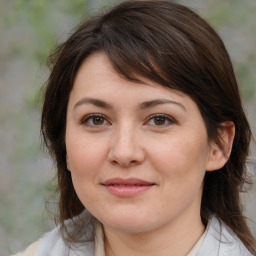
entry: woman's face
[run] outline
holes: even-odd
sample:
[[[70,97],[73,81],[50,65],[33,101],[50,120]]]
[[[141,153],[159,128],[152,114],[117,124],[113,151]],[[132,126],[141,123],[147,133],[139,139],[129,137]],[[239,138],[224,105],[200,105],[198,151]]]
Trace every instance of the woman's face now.
[[[95,53],[88,57],[79,69],[69,100],[67,113],[66,132],[67,164],[72,176],[74,187],[79,198],[86,208],[107,227],[127,232],[140,232],[152,230],[172,224],[179,219],[191,219],[195,216],[200,217],[200,207],[204,174],[211,161],[211,149],[207,136],[205,125],[196,103],[188,96],[180,92],[166,88],[146,80],[141,84],[134,83],[121,77],[115,72],[106,56],[102,53]]]

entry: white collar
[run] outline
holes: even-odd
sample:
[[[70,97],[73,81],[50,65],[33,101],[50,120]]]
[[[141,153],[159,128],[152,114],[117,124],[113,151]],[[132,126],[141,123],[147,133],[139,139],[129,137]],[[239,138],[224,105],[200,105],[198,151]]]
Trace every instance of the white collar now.
[[[230,228],[226,225],[214,215],[209,220],[206,230],[202,236],[190,252],[189,256],[206,256],[225,256],[229,255],[236,256],[252,256],[252,255]],[[35,256],[101,256],[105,256],[104,241],[104,234],[102,224],[98,223],[95,230],[95,241],[88,242],[81,244],[76,244],[72,248],[68,246],[63,239],[59,227],[46,234],[40,239],[40,243],[36,252]]]
[[[94,256],[105,256],[104,236],[104,233],[102,224],[99,221],[96,225],[95,232],[95,247]],[[187,256],[196,256],[205,238],[209,228],[211,224],[211,219],[209,219],[207,226],[204,232],[195,245],[192,249],[188,254]]]

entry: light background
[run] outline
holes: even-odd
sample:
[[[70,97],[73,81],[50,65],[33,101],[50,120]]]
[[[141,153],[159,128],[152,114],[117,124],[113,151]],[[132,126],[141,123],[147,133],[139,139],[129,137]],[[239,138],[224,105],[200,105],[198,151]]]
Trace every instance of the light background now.
[[[29,244],[39,238],[42,233],[52,228],[54,223],[50,220],[52,216],[45,209],[45,201],[49,200],[49,196],[53,187],[50,181],[54,175],[54,167],[40,145],[40,108],[36,99],[38,90],[47,79],[48,71],[46,64],[46,58],[56,43],[65,39],[69,34],[72,28],[84,17],[118,1],[82,0],[12,0],[0,0],[0,254],[4,256],[23,249]],[[240,85],[247,113],[255,135],[256,127],[256,27],[256,0],[184,0],[179,2],[190,6],[208,20],[221,35],[231,55]],[[250,194],[244,199],[247,216],[256,222],[256,186],[254,185]],[[251,226],[255,235],[256,233],[255,226]],[[51,204],[49,209],[54,210]],[[255,149],[253,145],[254,155],[255,157]]]

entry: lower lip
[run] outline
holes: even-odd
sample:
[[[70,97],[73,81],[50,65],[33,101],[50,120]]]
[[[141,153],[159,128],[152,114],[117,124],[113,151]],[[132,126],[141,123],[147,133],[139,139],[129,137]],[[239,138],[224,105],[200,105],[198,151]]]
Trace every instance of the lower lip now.
[[[154,185],[131,186],[121,186],[107,185],[109,186],[104,186],[110,193],[116,195],[114,196],[125,197],[132,197],[140,194],[151,189]]]

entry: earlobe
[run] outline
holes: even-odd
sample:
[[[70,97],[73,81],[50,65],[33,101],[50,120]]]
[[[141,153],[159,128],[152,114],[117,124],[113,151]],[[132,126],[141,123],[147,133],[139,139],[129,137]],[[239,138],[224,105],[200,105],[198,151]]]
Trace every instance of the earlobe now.
[[[235,136],[235,126],[233,122],[231,121],[227,121],[222,123],[221,122],[221,127],[219,131],[219,138],[220,145],[218,145],[214,142],[212,143],[208,161],[206,166],[206,170],[208,171],[212,171],[220,169],[225,165],[229,158],[232,150],[233,141]]]

